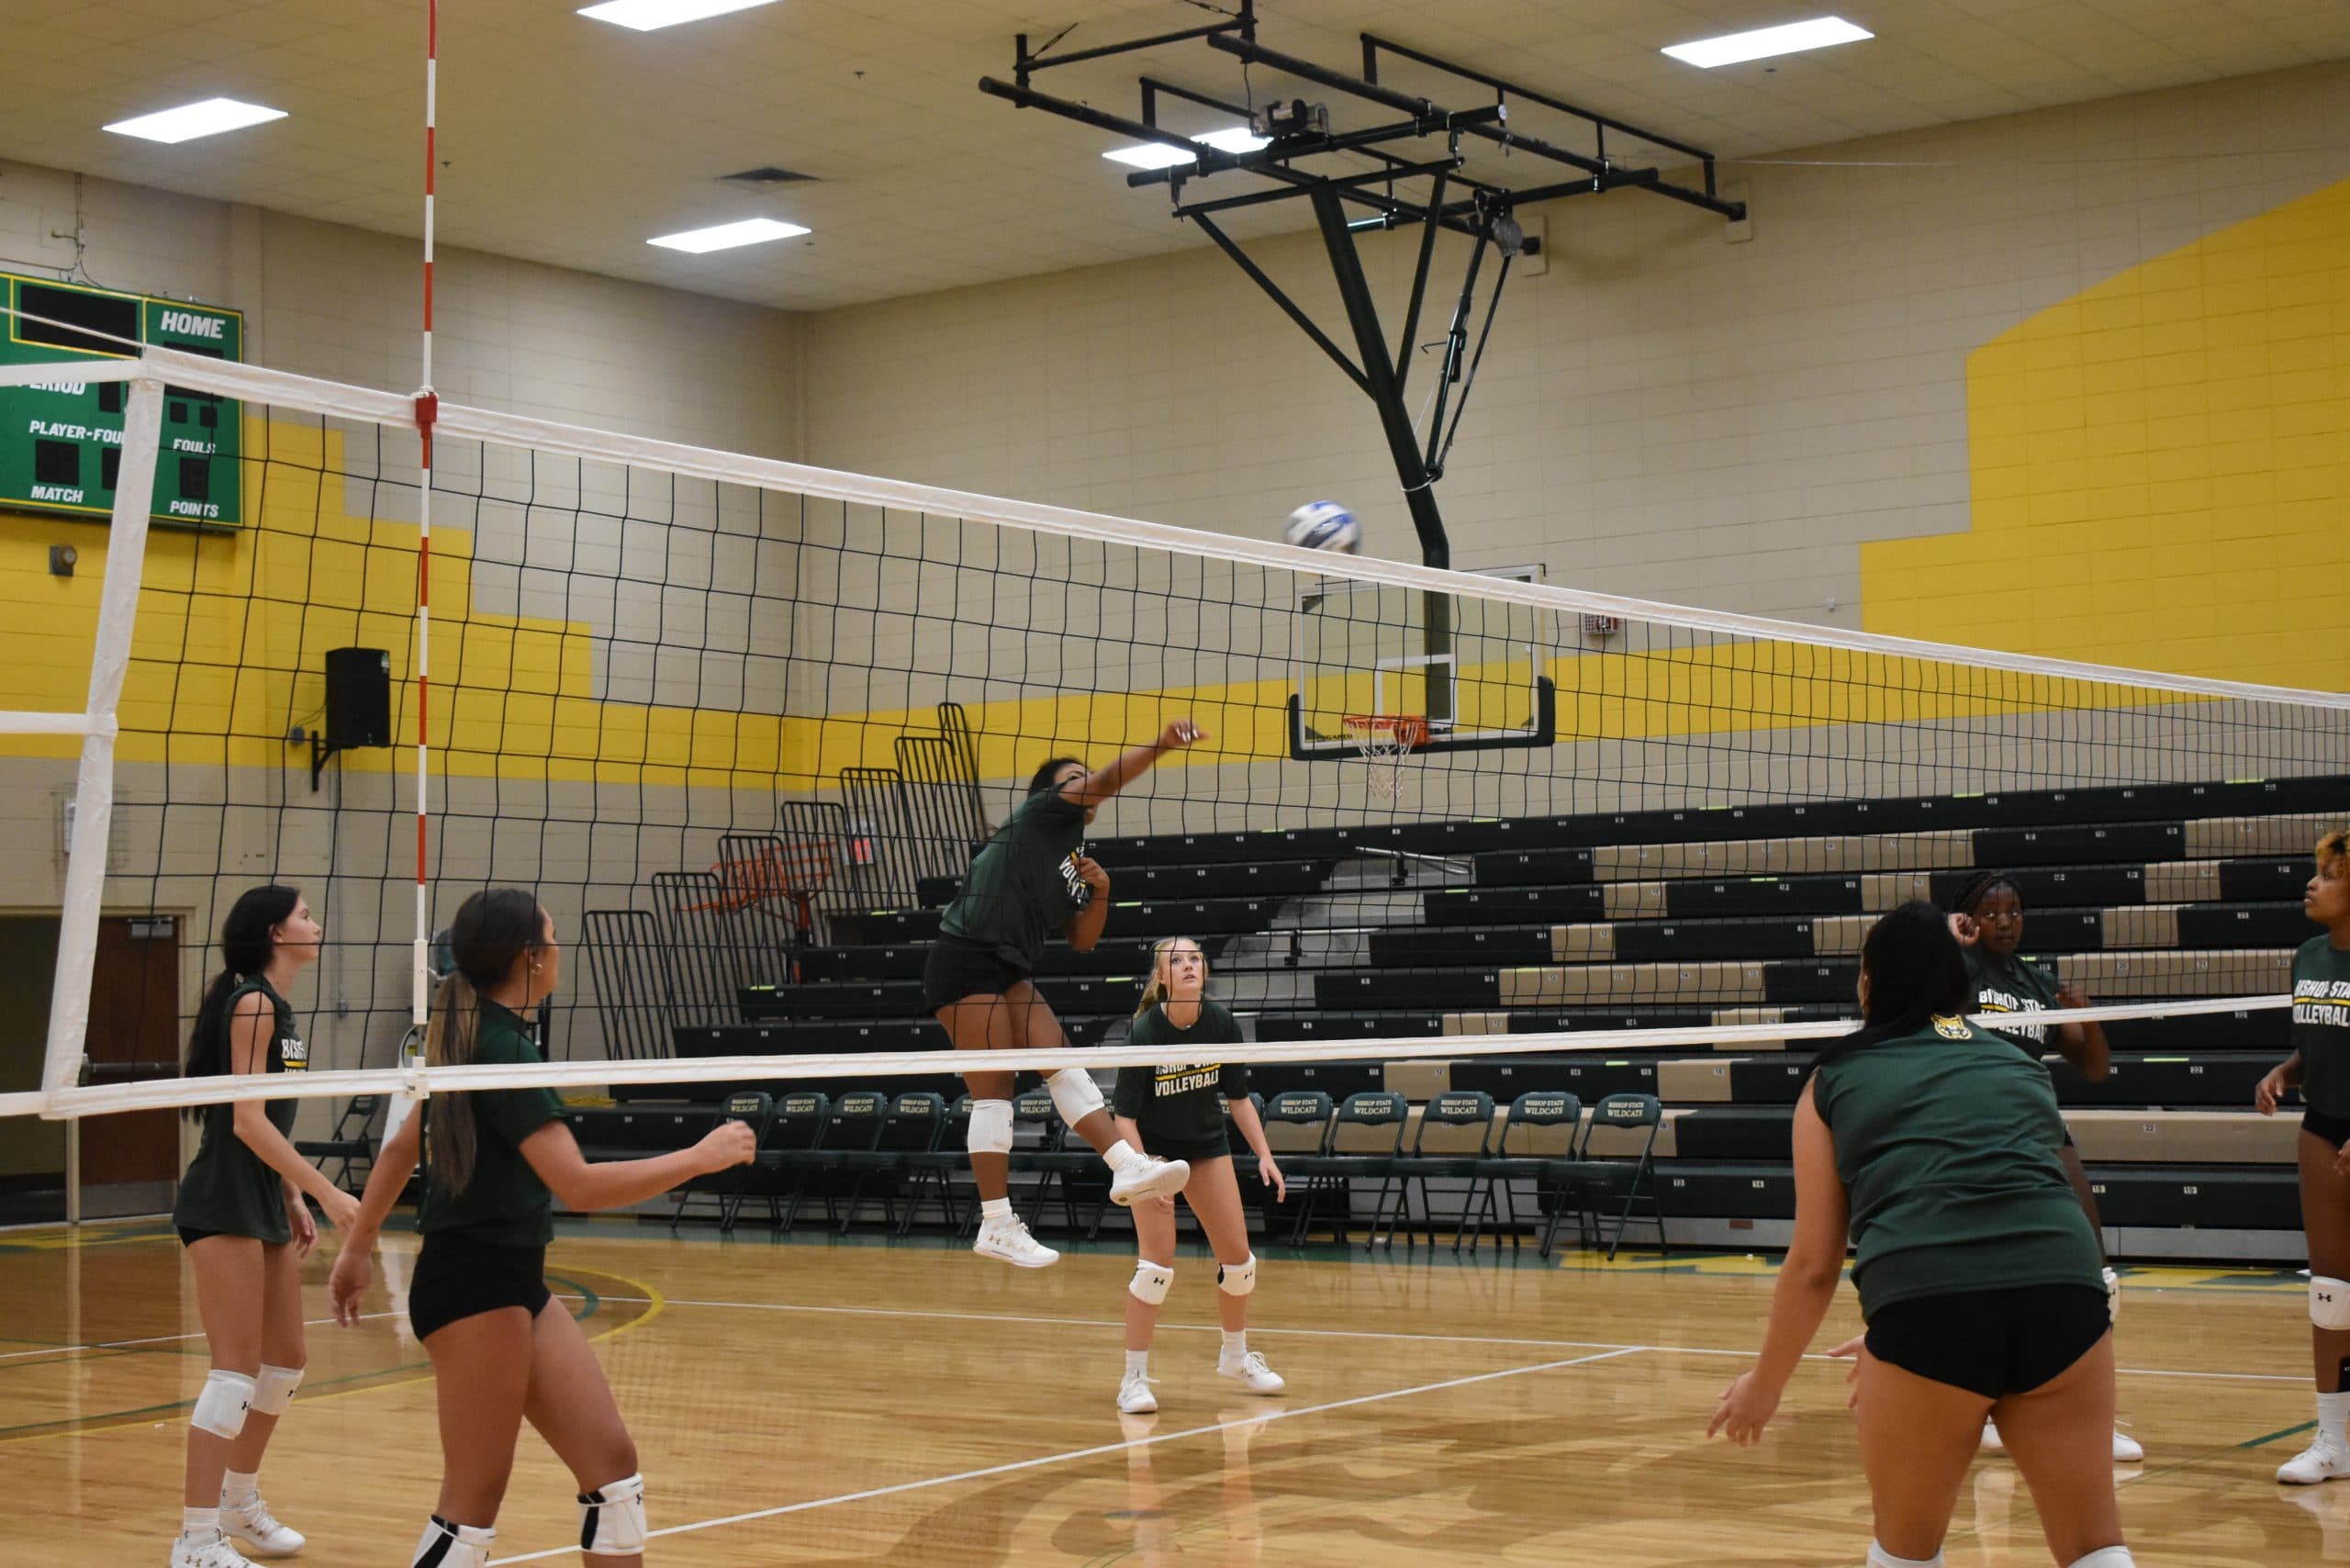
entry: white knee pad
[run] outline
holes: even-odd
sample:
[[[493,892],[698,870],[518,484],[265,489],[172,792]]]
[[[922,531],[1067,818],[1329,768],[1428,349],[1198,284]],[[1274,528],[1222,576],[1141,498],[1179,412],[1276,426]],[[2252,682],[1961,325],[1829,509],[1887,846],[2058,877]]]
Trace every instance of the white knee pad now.
[[[1253,1253],[1240,1263],[1227,1266],[1219,1265],[1217,1283],[1219,1290],[1227,1294],[1237,1297],[1247,1297],[1255,1288],[1258,1261]]]
[[[263,1364],[259,1370],[250,1405],[251,1412],[275,1417],[284,1415],[304,1377],[305,1368],[290,1368]]]
[[[1090,1073],[1079,1069],[1069,1068],[1054,1072],[1046,1082],[1057,1109],[1065,1122],[1073,1126],[1087,1115],[1104,1109],[1103,1097]]]
[[[647,1539],[643,1478],[640,1473],[610,1483],[578,1495],[581,1513],[580,1551],[588,1555],[621,1556],[643,1553]]]
[[[2350,1330],[2350,1282],[2311,1273],[2310,1284],[2310,1314],[2311,1321],[2317,1327],[2332,1330]]]
[[[2116,1545],[2098,1550],[2076,1560],[2069,1568],[2134,1568],[2134,1559],[2126,1545]]]
[[[1169,1294],[1174,1274],[1173,1268],[1139,1258],[1127,1289],[1135,1298],[1152,1306],[1161,1305]]]
[[[1868,1568],[1943,1568],[1944,1561],[1943,1553],[1938,1551],[1931,1558],[1921,1560],[1903,1558],[1895,1555],[1872,1540],[1867,1559]]]
[[[234,1439],[242,1431],[257,1389],[257,1379],[245,1374],[216,1368],[210,1370],[191,1414],[191,1425],[196,1428],[224,1439]]]
[[[2117,1322],[2121,1302],[2121,1282],[2118,1272],[2109,1266],[2103,1270],[2103,1279],[2108,1300],[2109,1324]]]
[[[974,1100],[967,1133],[967,1150],[970,1153],[1007,1154],[1013,1149],[1014,1126],[1013,1107],[1009,1100]]]
[[[495,1527],[459,1526],[434,1515],[430,1520],[413,1557],[411,1568],[486,1568],[496,1536]]]

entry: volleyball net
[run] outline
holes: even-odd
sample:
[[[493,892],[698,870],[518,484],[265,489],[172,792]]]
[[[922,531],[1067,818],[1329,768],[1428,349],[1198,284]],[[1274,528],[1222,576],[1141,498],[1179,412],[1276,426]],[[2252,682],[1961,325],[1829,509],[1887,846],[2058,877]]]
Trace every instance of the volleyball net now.
[[[0,1098],[0,1111],[69,1115],[243,1095],[322,1097],[530,1082],[597,1089],[941,1071],[955,1060],[918,1007],[920,956],[968,861],[1048,757],[1102,761],[1187,716],[1209,733],[1106,803],[1089,833],[1116,901],[1099,950],[1048,953],[1038,981],[1069,1026],[1073,1050],[1005,1058],[1019,1066],[1111,1065],[1155,939],[1186,934],[1210,946],[1218,993],[1253,1024],[1238,1060],[1380,1059],[1570,1049],[1757,1047],[1839,1031],[1866,920],[1993,865],[2024,868],[2045,939],[2119,1019],[2281,1006],[2297,911],[2267,896],[2234,941],[2188,914],[2219,901],[2228,863],[2300,856],[2350,807],[2350,697],[1994,653],[1585,592],[1527,566],[1448,572],[704,450],[153,351],[0,373],[73,410],[101,398],[125,411],[118,457],[76,497],[112,530],[82,555],[104,586],[50,618],[0,734],[11,778],[56,802],[56,850],[18,899],[64,911],[41,1085]],[[170,1008],[184,1037],[229,904],[265,880],[301,887],[327,934],[302,998],[311,1070],[264,1083],[83,1082],[100,921],[172,922],[180,957],[170,994],[103,998],[107,1029],[133,1007]],[[493,884],[533,889],[570,953],[543,1068],[430,1070],[400,1061],[420,969],[464,895]],[[186,399],[201,400],[235,438],[184,451]],[[429,554],[420,531],[420,416],[434,439]],[[196,493],[232,496],[232,517],[179,510]]]

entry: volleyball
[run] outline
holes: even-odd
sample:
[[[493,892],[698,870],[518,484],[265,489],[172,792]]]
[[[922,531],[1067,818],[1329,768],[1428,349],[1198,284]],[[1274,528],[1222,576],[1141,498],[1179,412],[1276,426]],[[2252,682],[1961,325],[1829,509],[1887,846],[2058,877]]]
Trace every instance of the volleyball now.
[[[1357,519],[1346,507],[1333,501],[1318,500],[1301,505],[1290,514],[1283,534],[1287,543],[1303,548],[1355,553],[1360,549],[1362,530]]]

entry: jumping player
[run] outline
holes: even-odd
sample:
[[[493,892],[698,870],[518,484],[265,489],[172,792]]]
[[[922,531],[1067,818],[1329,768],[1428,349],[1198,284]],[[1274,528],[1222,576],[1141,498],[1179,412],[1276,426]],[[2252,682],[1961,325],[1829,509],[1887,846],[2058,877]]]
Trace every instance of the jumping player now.
[[[1107,922],[1109,875],[1082,850],[1083,831],[1099,807],[1167,754],[1207,738],[1190,720],[1177,720],[1154,742],[1130,749],[1098,772],[1074,758],[1053,758],[1036,769],[1026,798],[975,857],[960,893],[947,908],[924,972],[924,1002],[959,1050],[1053,1049],[1069,1044],[1061,1025],[1030,979],[1046,940],[1057,929],[1080,953],[1095,946]],[[974,1102],[966,1142],[983,1211],[974,1251],[1026,1268],[1049,1267],[1059,1254],[1035,1241],[1011,1209],[1007,1171],[1013,1136],[1013,1072],[975,1069],[963,1074]],[[1046,1081],[1061,1117],[1101,1154],[1113,1173],[1109,1197],[1123,1206],[1181,1191],[1190,1173],[1186,1163],[1156,1159],[1116,1135],[1091,1074],[1071,1067],[1050,1074]]]

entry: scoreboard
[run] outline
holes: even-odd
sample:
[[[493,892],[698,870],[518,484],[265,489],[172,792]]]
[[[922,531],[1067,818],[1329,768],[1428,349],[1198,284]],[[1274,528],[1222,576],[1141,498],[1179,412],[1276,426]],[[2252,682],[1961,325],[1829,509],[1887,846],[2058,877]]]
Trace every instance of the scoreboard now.
[[[0,388],[0,509],[106,521],[113,512],[128,386],[122,382],[88,383],[61,378]],[[234,361],[242,360],[243,316],[236,311],[0,273],[7,308],[0,364],[19,366],[129,355],[125,340]],[[241,405],[237,400],[167,387],[151,512],[156,522],[227,528],[241,523]]]

